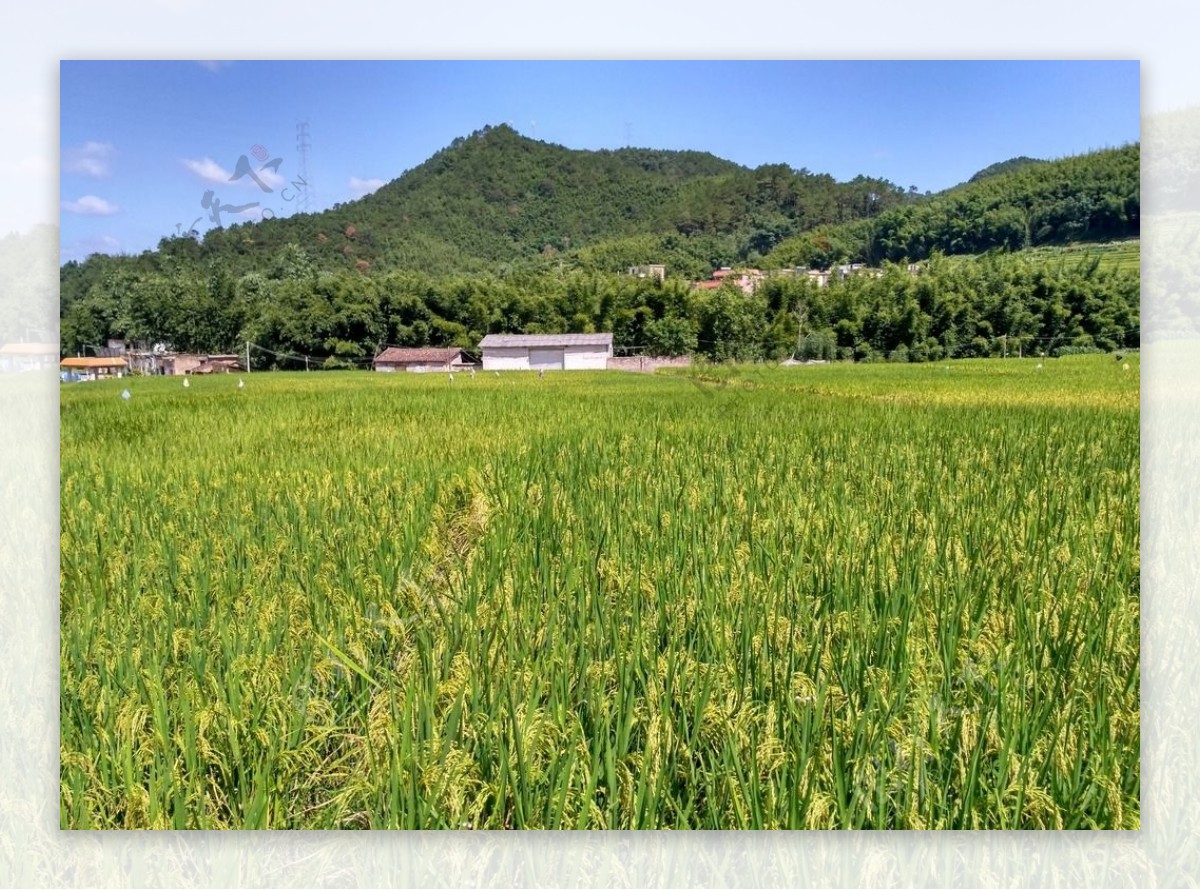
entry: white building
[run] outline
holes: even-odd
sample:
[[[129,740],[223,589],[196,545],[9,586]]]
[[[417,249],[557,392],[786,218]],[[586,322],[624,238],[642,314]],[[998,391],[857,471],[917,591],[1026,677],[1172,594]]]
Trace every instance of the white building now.
[[[651,278],[660,281],[665,281],[665,264],[645,264],[647,265],[633,266],[628,268],[627,273],[631,276],[639,278]]]
[[[613,351],[611,333],[575,334],[518,335],[488,334],[479,344],[482,355],[483,370],[564,370],[605,369]]]

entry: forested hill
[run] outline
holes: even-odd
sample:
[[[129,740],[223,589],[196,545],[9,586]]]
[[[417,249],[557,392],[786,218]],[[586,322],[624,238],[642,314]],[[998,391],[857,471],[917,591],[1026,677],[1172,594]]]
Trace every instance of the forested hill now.
[[[371,273],[416,269],[433,275],[505,272],[515,267],[531,268],[577,254],[581,249],[633,237],[670,235],[687,240],[681,253],[690,266],[682,274],[700,274],[714,259],[756,258],[790,235],[816,225],[846,222],[895,206],[911,196],[886,180],[861,176],[847,183],[782,164],[768,165],[752,170],[703,152],[628,148],[610,151],[573,150],[527,138],[504,125],[484,128],[452,144],[371,195],[321,212],[210,229],[200,237],[164,237],[157,250],[132,259],[124,268],[161,272],[165,258],[172,264],[216,260],[231,274],[268,270],[286,244],[301,246],[320,270]],[[631,262],[651,262],[655,257],[637,256]]]
[[[754,312],[772,333],[725,353],[726,339],[705,327],[706,301],[688,293],[686,281],[707,277],[717,265],[828,267],[837,262],[900,263],[941,254],[966,254],[1138,236],[1140,214],[1139,145],[1040,163],[1001,163],[993,174],[935,195],[863,175],[846,182],[782,164],[746,168],[705,153],[640,149],[581,151],[531,140],[504,126],[485,128],[456,142],[370,196],[317,213],[212,229],[201,236],[164,238],[158,249],[135,256],[93,256],[60,269],[60,326],[64,355],[114,337],[167,342],[183,350],[226,351],[251,341],[265,349],[328,358],[334,362],[366,361],[380,343],[471,346],[483,333],[613,330],[626,347],[680,349],[697,342],[716,357],[784,354],[795,333],[786,305],[808,300],[798,279],[788,300]],[[1062,282],[1073,293],[1099,288],[1095,305],[1113,308],[1102,320],[1087,306],[1060,319],[1051,311],[1032,336],[1082,349],[1092,343],[1129,345],[1127,334],[1136,324],[1136,283],[1091,280],[1085,286]],[[830,320],[839,347],[847,356],[891,355],[901,343],[914,347],[909,355],[937,355],[917,325],[898,334],[867,334],[868,317]],[[1007,320],[988,318],[983,304],[945,336],[931,328],[945,355],[980,354],[999,334],[1018,335]],[[662,286],[620,275],[631,265],[665,263],[670,281]],[[871,294],[875,316],[900,294]],[[739,293],[720,296],[729,306],[744,308]],[[959,273],[931,271],[927,284]],[[1029,296],[1010,282],[1014,301]]]
[[[704,152],[639,149],[583,151],[528,139],[504,125],[485,128],[452,144],[371,195],[321,212],[214,228],[197,237],[164,237],[157,250],[115,262],[126,272],[147,273],[185,265],[217,263],[226,274],[270,273],[286,244],[301,247],[319,271],[366,274],[417,270],[430,275],[499,273],[565,264],[611,273],[633,264],[659,261],[683,277],[701,277],[720,264],[827,266],[836,261],[923,258],[934,248],[951,253],[1138,235],[1138,145],[1051,162],[1016,157],[980,171],[972,182],[935,196],[863,175],[841,184],[828,175],[778,164],[749,169]],[[103,257],[63,267],[63,303],[69,305],[81,285],[115,264]]]
[[[310,219],[282,221],[282,240],[304,244],[319,233],[334,235],[348,225],[356,228],[356,253],[385,268],[416,267],[432,271],[459,272],[516,262],[608,238],[653,229],[665,204],[671,202],[681,187],[696,180],[717,178],[741,170],[737,165],[704,152],[631,149],[592,151],[574,150],[524,137],[507,126],[498,126],[458,139],[421,165],[363,199]]]
[[[922,200],[910,202],[842,226],[817,228],[783,241],[770,255],[764,265],[775,267],[798,265],[826,266],[841,259],[870,263],[924,259],[936,250],[946,254],[979,253],[993,249],[1016,250],[1030,247],[1138,237],[1140,233],[1140,145],[1135,144],[1048,162],[1017,163],[1005,171],[976,177],[970,182]],[[999,170],[1012,161],[996,165]]]
[[[319,270],[369,273],[416,269],[432,275],[495,273],[605,239],[655,230],[662,225],[664,207],[675,202],[682,187],[697,180],[720,180],[744,168],[704,152],[633,149],[592,151],[574,150],[524,137],[506,125],[487,127],[455,142],[373,193],[322,212],[209,229],[201,238],[171,237],[161,240],[156,255],[143,255],[145,264],[153,267],[158,256],[170,256],[173,261],[218,260],[233,274],[269,270],[285,244],[301,246]]]

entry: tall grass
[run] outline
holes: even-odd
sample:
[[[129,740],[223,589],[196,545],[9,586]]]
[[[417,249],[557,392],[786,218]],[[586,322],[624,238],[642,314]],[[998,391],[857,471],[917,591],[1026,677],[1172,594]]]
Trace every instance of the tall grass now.
[[[871,368],[736,369],[713,378],[616,374],[492,375],[251,375],[242,392],[227,378],[86,384],[63,388],[61,420],[61,826],[72,828],[1136,828],[1139,823],[1138,366],[1087,358]]]

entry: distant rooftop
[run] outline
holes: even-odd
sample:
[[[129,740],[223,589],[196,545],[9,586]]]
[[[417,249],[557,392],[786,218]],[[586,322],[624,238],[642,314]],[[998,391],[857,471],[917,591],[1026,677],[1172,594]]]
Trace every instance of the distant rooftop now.
[[[589,345],[611,346],[613,338],[612,333],[594,333],[590,334],[569,333],[565,334],[544,334],[526,335],[488,334],[479,344],[481,348],[490,347],[547,347]]]
[[[66,368],[124,368],[128,366],[124,358],[102,357],[68,357],[60,360],[60,366]]]
[[[427,362],[442,363],[451,362],[460,356],[462,351],[460,348],[412,348],[388,347],[375,358],[376,363],[408,363]]]

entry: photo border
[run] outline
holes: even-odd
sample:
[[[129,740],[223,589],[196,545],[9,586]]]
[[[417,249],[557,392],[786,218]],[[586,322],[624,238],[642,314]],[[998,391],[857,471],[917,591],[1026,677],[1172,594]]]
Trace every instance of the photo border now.
[[[1200,761],[1194,690],[1200,687],[1197,554],[1196,441],[1200,441],[1200,310],[1183,291],[1193,279],[1189,262],[1159,248],[1200,234],[1200,191],[1178,197],[1170,157],[1200,156],[1200,127],[1158,128],[1148,119],[1143,130],[1143,326],[1163,334],[1142,348],[1142,826],[1139,832],[895,832],[365,833],[299,832],[67,832],[58,830],[58,384],[56,375],[5,375],[0,392],[7,422],[0,438],[0,583],[5,594],[0,621],[9,658],[0,678],[0,884],[7,886],[862,886],[1179,886],[1200,880],[1200,800],[1196,767]],[[108,56],[135,59],[151,50],[177,57],[217,36],[216,24],[237,23],[239,41],[254,33],[240,7],[222,2],[201,9],[184,0],[166,0],[139,32],[86,34],[87,17],[21,49],[24,70],[9,68],[0,107],[13,107],[8,92],[49,94],[54,121],[47,132],[35,118],[31,147],[57,162],[57,59]],[[506,6],[482,9],[468,30],[446,10],[433,12],[422,24],[449,29],[444,44],[404,44],[410,55],[487,56],[500,44],[529,57],[562,51],[552,42],[532,43],[528,31],[499,27],[496,15],[520,16]],[[711,52],[758,55],[765,49],[750,39],[728,41],[710,6],[689,13],[707,18],[704,34],[649,51],[640,39],[601,30],[592,45],[564,44],[573,55],[619,55],[622,47],[644,56]],[[1181,64],[1179,49],[1169,67],[1156,68],[1153,45],[1143,36],[1136,46],[1094,40],[1090,56],[1143,57],[1144,88]],[[877,40],[829,42],[824,53],[887,56],[898,48]],[[291,32],[267,40],[275,55],[304,57],[305,39]],[[905,6],[906,38],[936,4]],[[43,183],[45,209],[57,218],[57,172]],[[1021,40],[1015,29],[989,25],[992,41]],[[370,57],[377,44],[349,50],[335,40],[338,55]],[[974,56],[988,52],[987,43],[965,43],[957,51]],[[241,45],[235,40],[228,56],[263,57]],[[636,6],[608,7],[612,15],[636,16]],[[638,25],[651,31],[660,18],[652,14]],[[123,1],[116,9],[135,14],[139,4]],[[48,283],[47,299],[57,294],[57,280]],[[200,17],[210,21],[180,37]],[[821,23],[829,36],[837,21]]]

